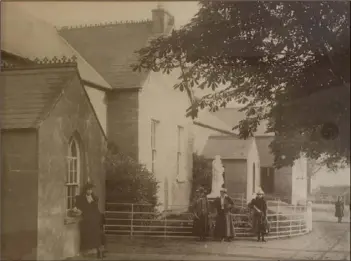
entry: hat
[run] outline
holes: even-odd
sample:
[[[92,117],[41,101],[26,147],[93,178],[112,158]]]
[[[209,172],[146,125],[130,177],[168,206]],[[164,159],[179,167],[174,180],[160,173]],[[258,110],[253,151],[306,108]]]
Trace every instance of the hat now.
[[[226,188],[222,188],[221,187],[220,192],[225,192],[226,194],[227,190]]]
[[[260,188],[259,187],[256,193],[256,195],[264,195],[264,193],[262,189]]]
[[[88,182],[84,185],[83,189],[84,191],[94,188],[95,186],[93,183],[89,182]]]

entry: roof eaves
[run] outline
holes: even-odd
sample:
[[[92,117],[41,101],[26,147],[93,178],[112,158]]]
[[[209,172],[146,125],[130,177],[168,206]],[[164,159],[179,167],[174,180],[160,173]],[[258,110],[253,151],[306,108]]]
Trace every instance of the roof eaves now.
[[[107,143],[108,139],[104,130],[96,113],[95,109],[92,104],[86,89],[83,84],[84,80],[82,80],[81,76],[78,70],[76,72],[81,84],[80,85],[83,90],[84,93],[91,109],[93,112],[96,120],[102,133],[104,138]]]
[[[234,133],[230,132],[229,131],[214,127],[211,126],[197,121],[193,121],[194,125],[198,125],[198,126],[206,128],[220,132],[224,134],[230,135],[236,137],[238,136]]]

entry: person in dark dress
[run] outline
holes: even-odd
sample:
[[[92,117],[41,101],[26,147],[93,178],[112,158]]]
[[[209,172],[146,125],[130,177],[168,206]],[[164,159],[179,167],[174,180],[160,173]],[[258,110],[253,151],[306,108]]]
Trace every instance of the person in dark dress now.
[[[234,224],[231,215],[231,209],[232,209],[234,205],[233,200],[226,194],[226,190],[227,189],[223,188],[220,191],[220,197],[217,197],[214,201],[214,205],[216,212],[215,227],[214,234],[215,238],[219,239],[222,241],[231,241],[235,236]]]
[[[338,223],[341,223],[342,221],[342,219],[344,215],[344,204],[343,199],[340,195],[335,203],[335,217],[337,217],[338,221]]]
[[[205,240],[209,233],[209,203],[207,197],[206,199],[205,189],[201,186],[198,190],[198,198],[197,198],[192,206],[192,210],[194,217],[194,234],[200,238],[200,240]]]
[[[87,251],[96,249],[96,253],[98,258],[103,258],[102,246],[103,244],[102,239],[102,229],[101,231],[102,223],[102,215],[99,210],[98,205],[98,197],[93,193],[93,189],[94,185],[88,182],[83,188],[82,193],[76,197],[75,210],[80,212],[82,218],[80,222],[80,226],[81,250],[85,254]]]
[[[266,221],[267,215],[267,205],[263,195],[265,194],[263,192],[260,188],[259,190],[256,194],[256,196],[249,204],[249,209],[250,207],[253,211],[253,224],[254,230],[257,234],[257,241],[259,241],[266,242],[265,238],[264,237],[267,231],[267,219]]]

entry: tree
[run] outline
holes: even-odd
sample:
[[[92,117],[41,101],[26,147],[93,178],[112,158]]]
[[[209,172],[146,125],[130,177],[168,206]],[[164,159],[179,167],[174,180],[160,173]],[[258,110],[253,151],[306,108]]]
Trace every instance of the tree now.
[[[291,165],[302,153],[313,159],[320,159],[331,168],[350,163],[350,126],[349,122],[350,102],[350,63],[349,2],[344,1],[312,2],[242,2],[202,1],[198,12],[190,22],[179,30],[174,30],[170,35],[152,40],[150,45],[138,51],[139,61],[134,66],[134,70],[144,70],[161,71],[168,74],[175,70],[180,70],[179,82],[173,87],[187,93],[192,104],[188,111],[189,115],[195,118],[199,109],[209,108],[212,112],[226,106],[228,102],[234,100],[243,106],[246,116],[235,128],[239,130],[240,138],[247,138],[253,134],[262,120],[269,120],[268,132],[274,132],[276,137],[271,146],[275,159],[276,167]],[[200,98],[194,96],[194,88],[211,88],[213,92]]]
[[[211,161],[210,161],[203,156],[195,153],[193,155],[193,178],[192,185],[191,198],[193,198],[195,194],[196,189],[197,189],[201,186],[205,188],[207,191],[211,191],[212,179],[212,166]]]
[[[144,165],[140,164],[133,159],[125,155],[118,151],[117,147],[112,144],[109,144],[107,154],[105,158],[106,174],[106,200],[115,203],[127,203],[150,204],[153,209],[157,206],[157,199],[158,183],[154,175],[149,171],[148,171]]]

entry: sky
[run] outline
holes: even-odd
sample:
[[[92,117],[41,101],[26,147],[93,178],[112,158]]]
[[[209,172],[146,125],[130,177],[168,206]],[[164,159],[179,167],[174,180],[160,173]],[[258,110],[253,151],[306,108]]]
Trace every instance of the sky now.
[[[158,2],[140,2],[136,1],[122,2],[40,2],[24,1],[15,3],[25,9],[32,14],[57,26],[61,26],[87,24],[92,24],[106,22],[151,19],[151,10],[157,7]],[[161,2],[162,6],[172,14],[175,18],[175,26],[177,28],[188,23],[193,16],[197,13],[198,7],[198,3],[194,1],[184,2],[170,2]]]

